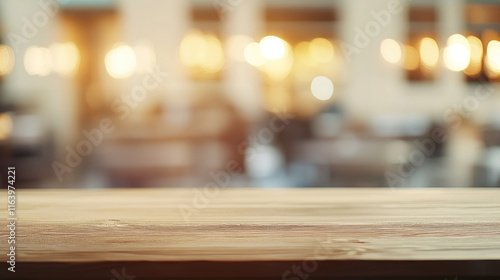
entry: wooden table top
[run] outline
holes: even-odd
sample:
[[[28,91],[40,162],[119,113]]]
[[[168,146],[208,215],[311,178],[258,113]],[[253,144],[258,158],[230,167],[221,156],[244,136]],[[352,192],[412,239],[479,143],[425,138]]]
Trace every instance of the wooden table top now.
[[[282,274],[290,265],[313,259],[320,264],[316,274],[326,276],[396,276],[406,272],[421,276],[426,267],[432,267],[433,275],[454,275],[456,270],[464,275],[500,275],[500,189],[230,189],[147,189],[17,190],[17,226],[16,259],[19,263],[20,275],[28,277],[38,270],[48,273],[52,267],[68,271],[77,267],[84,270],[90,263],[101,263],[100,269],[92,269],[94,277],[112,278],[109,268],[122,265],[140,275],[140,269],[149,266],[148,275],[152,277],[170,265],[172,269],[161,273],[194,278],[208,275],[215,278],[233,278],[244,271],[253,277],[281,279]],[[3,253],[7,251],[7,228],[2,226],[0,247]],[[377,271],[362,271],[351,267],[379,263]],[[230,264],[234,270],[209,271],[225,264]],[[0,201],[6,201],[6,191],[0,193]],[[0,219],[7,221],[6,211],[1,211]],[[205,268],[204,274],[191,267]],[[154,263],[163,264],[162,268],[154,267]],[[27,271],[23,271],[22,264],[26,264]],[[109,273],[102,277],[101,271]]]

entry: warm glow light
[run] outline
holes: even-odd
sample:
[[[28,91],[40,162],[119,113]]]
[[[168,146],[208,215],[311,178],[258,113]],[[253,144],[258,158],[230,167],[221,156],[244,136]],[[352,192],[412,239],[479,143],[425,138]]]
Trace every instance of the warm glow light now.
[[[333,96],[334,88],[332,81],[326,77],[323,76],[319,76],[314,78],[311,84],[311,91],[314,97],[315,97],[320,100],[327,100],[331,98]]]
[[[463,36],[459,34],[454,34],[448,38],[447,46],[444,51],[444,62],[447,68],[453,71],[461,71],[467,68],[470,62],[470,55],[471,49],[468,40]]]
[[[297,64],[298,65],[297,70],[306,73],[310,73],[311,69],[309,68],[315,67],[319,64],[317,60],[312,58],[312,56],[310,52],[310,42],[304,41],[297,44],[294,49],[294,53]],[[310,81],[309,77],[307,80]]]
[[[290,72],[294,62],[293,55],[291,48],[286,42],[285,45],[285,55],[279,59],[269,60],[266,61],[263,68],[264,72],[268,75],[268,77],[274,80],[282,80],[288,76]]]
[[[302,82],[306,83],[310,83],[313,78],[319,73],[317,68],[320,64],[317,60],[313,59],[310,54],[310,42],[306,41],[302,41],[295,45],[293,53],[294,57],[294,77]],[[330,65],[324,65],[328,67]],[[325,72],[320,72],[321,73]]]
[[[252,65],[255,66],[262,66],[268,60],[261,54],[259,44],[255,42],[254,42],[247,45],[244,50],[244,56],[247,62]]]
[[[480,74],[481,73],[483,54],[483,48],[482,43],[480,39],[474,36],[468,36],[467,39],[469,43],[470,47],[470,63],[469,65],[464,71],[467,75],[472,76],[476,76]]]
[[[315,38],[310,42],[309,47],[309,52],[312,58],[318,62],[323,63],[324,63],[328,62],[332,60],[334,56],[334,48],[331,42],[326,39],[322,38]]]
[[[405,45],[405,52],[404,65],[403,65],[406,70],[412,71],[418,69],[420,61],[419,56],[417,49],[411,46],[407,45]]]
[[[487,46],[487,54],[490,62],[498,66],[500,66],[500,42],[495,40],[491,41],[490,41]]]
[[[30,75],[46,76],[49,75],[52,69],[52,59],[50,50],[46,48],[33,46],[27,49],[24,56],[24,64],[26,72]]]
[[[105,58],[105,62],[106,68],[110,76],[116,79],[121,79],[129,77],[133,74],[136,66],[136,58],[135,54],[133,50],[130,46],[124,45],[118,45],[107,53]]]
[[[302,41],[295,46],[294,51],[297,58],[309,59],[310,51],[310,42],[304,41]]]
[[[285,54],[286,48],[285,44],[283,40],[275,36],[265,36],[267,37],[262,38],[259,44],[260,51],[265,58],[270,59],[278,59],[284,56]]]
[[[4,140],[8,138],[10,136],[12,129],[12,120],[9,114],[5,113],[1,113],[0,116],[0,140]]]
[[[421,40],[419,48],[421,62],[423,66],[427,69],[433,69],[437,66],[439,58],[439,48],[435,40],[431,38],[427,37],[426,37]]]
[[[381,43],[380,47],[380,51],[383,58],[388,62],[394,64],[396,64],[400,62],[402,57],[402,52],[400,44],[396,41],[392,39],[384,39]]]
[[[181,62],[185,65],[189,67],[196,67],[199,61],[198,57],[203,56],[203,51],[201,47],[205,44],[204,38],[203,34],[199,31],[193,30],[184,37],[181,43],[180,48],[180,56]]]
[[[486,60],[485,60],[487,68],[487,74],[491,77],[496,77],[500,75],[500,42],[495,40],[493,40],[488,43],[487,47]]]
[[[271,60],[267,61],[264,65],[264,70],[265,72],[271,79],[276,80],[282,80],[288,76],[292,67],[293,63],[293,61],[291,58],[287,57],[279,60]]]
[[[140,44],[133,47],[133,49],[136,59],[136,64],[135,71],[140,74],[147,73],[148,69],[152,69],[156,64],[156,55],[152,47],[145,43],[146,44]]]
[[[234,35],[236,36],[231,36],[228,40],[227,45],[227,49],[229,57],[237,61],[245,61],[244,51],[246,46],[252,42],[254,41],[251,37],[243,35]]]
[[[6,75],[10,73],[14,65],[14,59],[15,61],[14,53],[11,47],[10,47],[6,45],[0,45],[0,76],[2,76]]]
[[[460,34],[454,34],[450,36],[447,41],[447,46],[450,46],[454,44],[460,44],[465,46],[468,48],[469,48],[469,44],[467,38]]]
[[[198,57],[199,64],[203,70],[209,73],[215,73],[219,71],[223,68],[224,62],[224,54],[223,49],[221,43],[218,38],[213,35],[204,35],[204,43],[202,46],[202,50],[197,54],[204,54]]]
[[[213,74],[218,72],[223,68],[225,60],[222,45],[219,39],[215,35],[209,34],[204,34],[197,30],[193,30],[182,40],[180,48],[180,57],[183,64],[200,73],[207,74]]]
[[[461,71],[467,68],[470,60],[470,55],[469,51],[465,45],[459,44],[454,44],[445,48],[444,55],[444,61],[447,68],[453,71]]]
[[[80,53],[78,49],[74,43],[67,42],[69,43],[56,43],[52,44],[50,48],[52,59],[52,64],[53,70],[60,74],[64,76],[70,76],[74,75],[77,71],[80,64]]]

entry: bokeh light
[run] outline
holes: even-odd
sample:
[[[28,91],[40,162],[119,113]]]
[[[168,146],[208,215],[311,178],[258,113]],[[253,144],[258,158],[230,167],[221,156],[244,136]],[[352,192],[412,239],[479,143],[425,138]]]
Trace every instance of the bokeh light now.
[[[61,75],[69,77],[74,75],[77,71],[79,67],[81,59],[79,51],[75,44],[71,42],[65,43],[56,43],[52,44],[50,48],[52,60],[52,66],[53,70]]]
[[[444,51],[444,62],[447,68],[453,71],[461,71],[467,68],[470,62],[470,46],[468,40],[462,35],[458,34],[454,34],[448,38],[447,45]]]
[[[332,60],[334,56],[334,48],[331,42],[324,38],[315,38],[310,42],[309,47],[309,52],[311,57],[318,62],[322,63],[326,63]]]
[[[30,75],[48,76],[52,70],[52,62],[51,51],[47,48],[34,46],[30,46],[26,51],[24,57],[24,64],[26,72]]]
[[[121,79],[129,77],[133,74],[136,66],[136,57],[134,51],[130,46],[126,45],[118,45],[115,47],[106,54],[105,61],[106,69],[110,76],[116,79]]]
[[[454,34],[450,36],[447,41],[447,46],[450,46],[454,44],[459,44],[464,46],[469,49],[470,47],[467,38],[460,34]]]
[[[198,64],[198,57],[204,54],[203,53],[201,48],[204,44],[204,39],[203,35],[200,31],[196,30],[192,30],[184,37],[181,43],[180,48],[180,56],[181,62],[185,65],[189,67],[196,67]]]
[[[270,59],[277,59],[282,58],[285,54],[286,48],[285,44],[283,40],[275,36],[267,36],[263,38],[262,38],[259,44],[260,51],[265,58]]]
[[[487,72],[488,76],[493,77],[491,78],[496,77],[500,75],[500,41],[494,40],[493,40],[488,43],[487,47],[486,58],[485,60],[487,68]]]
[[[285,53],[281,58],[272,60],[267,60],[264,64],[263,69],[266,74],[270,78],[274,80],[282,80],[288,76],[292,68],[294,61],[293,52],[292,54],[291,47],[285,42],[285,49],[286,47]]]
[[[244,56],[246,60],[250,65],[257,66],[262,66],[267,60],[262,54],[260,51],[260,47],[258,43],[254,42],[247,45],[244,50]]]
[[[205,35],[203,44],[199,47],[203,48],[197,53],[199,54],[198,59],[199,64],[203,70],[209,73],[215,73],[219,71],[223,68],[224,64],[224,54],[221,42],[216,36],[212,35]]]
[[[470,47],[470,61],[469,65],[464,71],[467,75],[472,76],[476,76],[480,74],[481,73],[483,54],[483,48],[482,43],[480,39],[474,36],[468,36],[467,39],[469,43]]]
[[[322,76],[317,76],[312,80],[311,85],[311,91],[314,97],[315,97],[320,100],[326,100],[330,99],[333,95],[334,90],[334,86],[332,82],[329,78]]]
[[[433,39],[428,37],[424,37],[420,42],[419,49],[420,55],[420,59],[423,66],[426,69],[432,70],[433,69],[437,66],[439,58],[439,48],[436,41]]]
[[[397,64],[401,61],[402,57],[402,50],[400,44],[396,41],[392,39],[384,39],[381,43],[380,47],[380,51],[382,56],[384,60],[392,64]]]
[[[464,45],[458,44],[454,44],[445,48],[444,55],[444,61],[447,68],[453,71],[461,71],[467,68],[470,60],[470,56],[469,51]]]
[[[225,62],[223,47],[219,39],[214,34],[205,34],[197,30],[191,30],[184,38],[181,43],[180,50],[180,58],[182,63],[188,67],[195,73],[204,75],[207,74],[214,74],[222,70]]]
[[[4,76],[8,74],[12,71],[14,65],[15,59],[14,53],[11,47],[10,47],[6,45],[0,45],[0,76]]]

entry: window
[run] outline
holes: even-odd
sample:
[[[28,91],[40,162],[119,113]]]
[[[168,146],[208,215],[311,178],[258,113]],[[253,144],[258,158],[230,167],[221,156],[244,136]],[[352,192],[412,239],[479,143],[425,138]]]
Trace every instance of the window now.
[[[332,97],[333,89],[340,66],[341,56],[337,46],[335,30],[335,23],[339,19],[334,5],[298,6],[287,6],[267,5],[265,12],[265,33],[260,43],[260,49],[265,57],[268,56],[263,65],[257,67],[263,72],[266,86],[262,100],[264,108],[272,112],[286,110],[305,116],[313,115],[322,109],[325,104],[324,100],[328,100]],[[322,77],[316,80],[325,83],[325,88],[331,88],[326,92],[311,92],[311,86],[316,77]],[[281,39],[285,51],[276,58],[266,55],[266,50],[280,49],[280,42],[276,38]]]
[[[191,9],[191,19],[192,27],[182,40],[180,48],[180,58],[182,63],[188,70],[189,77],[194,80],[220,80],[225,61],[223,47],[221,42],[220,29],[221,21],[216,9],[211,6],[193,5]]]
[[[406,76],[409,81],[427,81],[435,79],[435,74],[439,59],[439,48],[436,40],[437,36],[436,32],[437,14],[435,7],[431,6],[416,6],[410,7],[408,16],[409,24],[409,30],[407,42],[404,47],[405,58],[403,64],[403,65],[406,70]]]
[[[464,71],[469,82],[474,82],[482,80],[498,82],[500,79],[500,37],[498,32],[500,31],[500,7],[497,5],[492,5],[476,3],[467,4],[466,13],[466,17],[469,40],[471,51],[471,59],[468,68]]]

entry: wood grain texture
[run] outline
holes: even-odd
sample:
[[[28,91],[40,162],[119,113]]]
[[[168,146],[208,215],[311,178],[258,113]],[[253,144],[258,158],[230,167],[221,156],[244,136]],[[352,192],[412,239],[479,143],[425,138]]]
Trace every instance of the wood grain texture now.
[[[29,264],[31,268],[63,264],[67,269],[88,263],[104,263],[127,264],[130,269],[140,269],[131,263],[146,265],[178,263],[185,266],[190,263],[202,266],[212,262],[221,264],[230,263],[248,264],[247,269],[254,267],[273,267],[257,277],[278,276],[290,265],[307,259],[330,264],[320,266],[324,276],[346,275],[326,269],[341,263],[361,264],[375,262],[392,268],[376,275],[392,275],[403,272],[405,266],[413,276],[425,271],[421,266],[437,267],[442,264],[441,270],[434,268],[434,274],[445,274],[471,266],[479,266],[474,270],[468,269],[467,275],[500,275],[500,189],[228,189],[204,194],[205,189],[129,189],[95,190],[19,190],[17,196],[17,258],[19,262]],[[181,213],[181,205],[197,208],[187,219]],[[352,270],[350,276],[375,275]],[[3,241],[8,234],[5,226],[0,229]],[[7,252],[7,242],[0,242],[2,252]],[[200,272],[186,268],[183,272],[194,275]],[[216,278],[235,277],[213,273]],[[0,194],[0,200],[6,201],[6,191]],[[6,221],[6,211],[2,211],[0,219]]]

